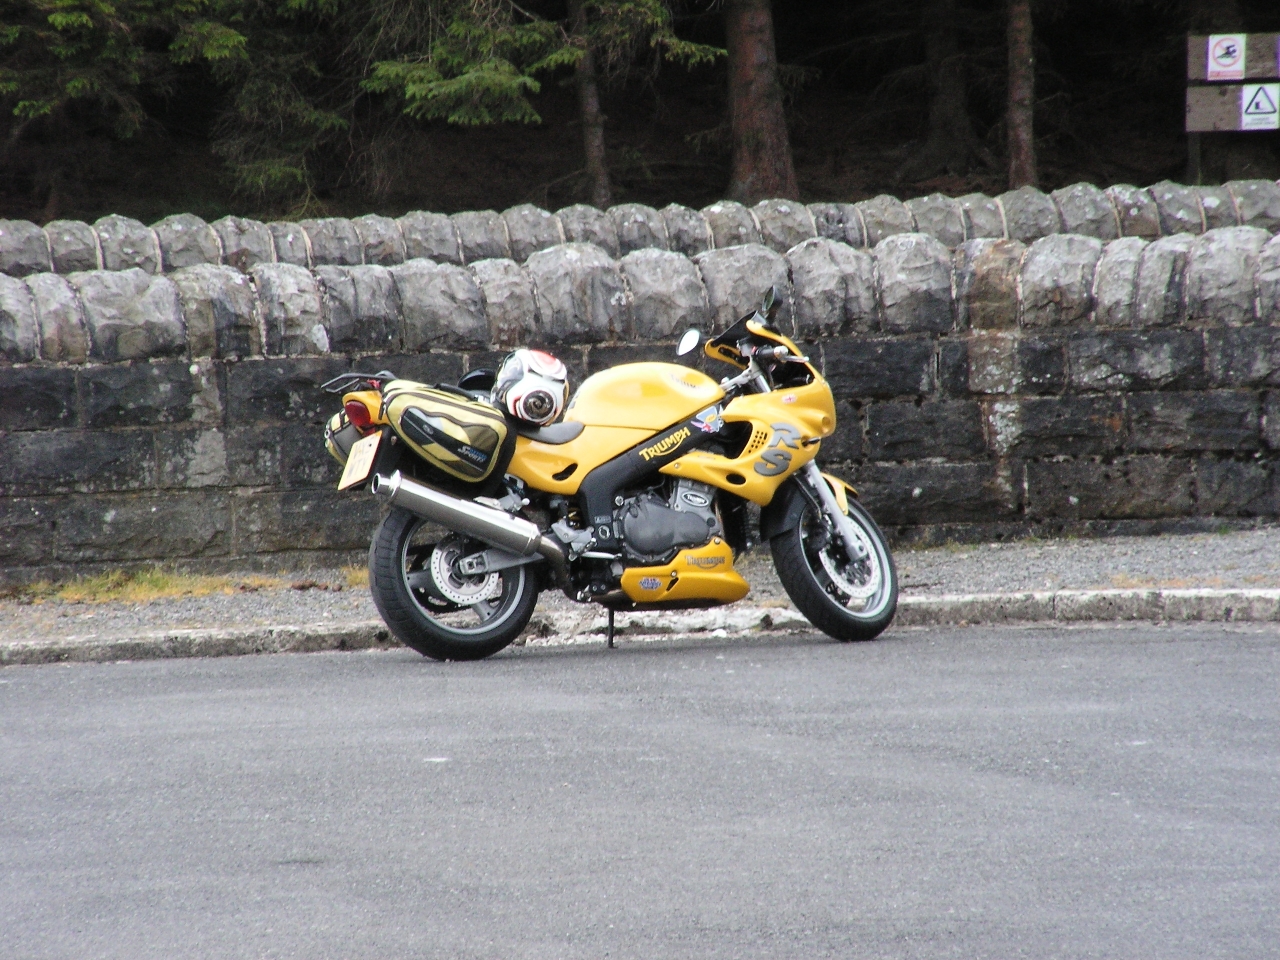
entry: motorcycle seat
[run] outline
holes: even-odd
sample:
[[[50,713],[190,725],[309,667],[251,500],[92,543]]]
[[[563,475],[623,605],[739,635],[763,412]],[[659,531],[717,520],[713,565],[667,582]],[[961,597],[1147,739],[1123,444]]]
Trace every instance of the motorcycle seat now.
[[[558,423],[540,427],[529,424],[518,424],[517,429],[518,435],[540,443],[555,445],[565,444],[577,438],[585,428],[585,424],[575,421],[563,421]]]

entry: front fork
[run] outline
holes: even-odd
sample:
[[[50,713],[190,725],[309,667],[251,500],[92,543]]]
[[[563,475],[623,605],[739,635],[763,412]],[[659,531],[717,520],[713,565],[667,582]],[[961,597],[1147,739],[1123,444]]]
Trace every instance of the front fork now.
[[[811,497],[816,497],[823,511],[835,528],[845,546],[849,557],[856,561],[866,560],[869,556],[869,547],[841,506],[835,494],[815,462],[811,460],[799,471],[803,476],[803,482]]]

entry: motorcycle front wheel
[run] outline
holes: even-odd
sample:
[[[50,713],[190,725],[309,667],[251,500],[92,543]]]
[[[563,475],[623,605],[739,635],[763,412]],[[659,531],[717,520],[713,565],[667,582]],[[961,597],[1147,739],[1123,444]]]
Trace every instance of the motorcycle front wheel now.
[[[801,613],[821,631],[840,641],[862,641],[874,639],[889,625],[895,615],[898,593],[896,570],[882,532],[864,508],[850,496],[847,516],[866,555],[852,558],[833,522],[811,505],[807,506],[798,525],[775,536],[770,542],[775,568],[786,592]]]
[[[538,573],[529,566],[518,566],[475,577],[460,576],[454,565],[458,559],[486,548],[486,544],[445,531],[400,508],[393,508],[380,525],[371,543],[369,561],[370,588],[377,608],[391,631],[406,645],[428,657],[439,660],[476,660],[488,657],[509,645],[524,629],[533,612],[540,587]]]

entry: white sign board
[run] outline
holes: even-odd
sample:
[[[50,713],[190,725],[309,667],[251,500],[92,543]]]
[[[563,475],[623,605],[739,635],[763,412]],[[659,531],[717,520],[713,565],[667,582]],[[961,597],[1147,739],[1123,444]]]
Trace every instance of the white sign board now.
[[[1208,36],[1207,69],[1207,81],[1222,81],[1243,80],[1245,76],[1246,60],[1246,34],[1231,34],[1229,35],[1212,35]]]
[[[1242,87],[1241,100],[1241,130],[1273,130],[1280,129],[1280,82],[1271,84],[1247,84]]]

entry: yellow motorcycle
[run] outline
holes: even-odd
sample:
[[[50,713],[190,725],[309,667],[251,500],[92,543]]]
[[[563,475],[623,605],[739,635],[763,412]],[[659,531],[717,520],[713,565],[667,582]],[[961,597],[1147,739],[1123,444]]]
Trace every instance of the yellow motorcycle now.
[[[697,330],[688,330],[677,351],[683,357],[702,345],[707,356],[739,371],[719,381],[689,366],[656,362],[623,364],[583,381],[560,420],[543,427],[515,417],[493,402],[494,371],[472,371],[455,386],[398,380],[390,372],[345,374],[324,386],[343,395],[343,410],[326,427],[326,447],[344,466],[339,489],[366,488],[391,505],[369,548],[371,594],[388,626],[403,643],[435,659],[466,660],[490,656],[508,645],[524,630],[542,588],[556,586],[574,600],[602,604],[609,612],[610,646],[614,611],[715,606],[741,600],[750,589],[734,564],[752,545],[749,503],[759,506],[759,537],[769,542],[778,577],[797,608],[821,631],[839,640],[869,640],[884,631],[895,614],[898,590],[894,564],[882,533],[846,482],[819,471],[814,457],[837,425],[833,395],[818,369],[772,324],[778,297],[770,290],[757,310],[706,342]]]

